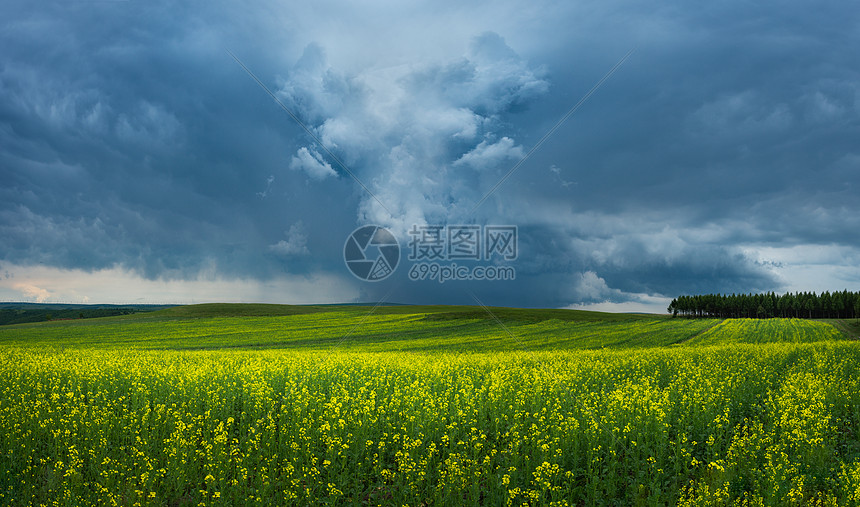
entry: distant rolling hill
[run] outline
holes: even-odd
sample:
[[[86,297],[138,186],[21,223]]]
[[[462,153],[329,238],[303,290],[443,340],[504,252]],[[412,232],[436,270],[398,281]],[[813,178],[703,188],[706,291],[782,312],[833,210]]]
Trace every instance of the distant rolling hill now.
[[[0,325],[40,322],[55,320],[62,320],[83,319],[125,315],[142,312],[150,312],[169,308],[171,305],[119,305],[99,304],[95,305],[81,304],[56,304],[40,303],[9,302],[0,304]]]
[[[99,312],[127,312],[96,319],[75,319],[70,321],[52,322],[25,323],[0,328],[0,344],[15,346],[150,349],[168,350],[235,349],[347,350],[376,352],[395,351],[444,351],[473,352],[558,350],[623,349],[676,346],[693,347],[739,343],[832,341],[848,337],[830,323],[790,319],[690,319],[651,315],[610,313],[555,309],[488,308],[469,306],[384,306],[320,305],[230,304],[219,303],[169,307],[153,311],[130,313],[134,308],[87,309],[93,317]],[[63,312],[84,313],[82,309],[51,310],[58,316]]]

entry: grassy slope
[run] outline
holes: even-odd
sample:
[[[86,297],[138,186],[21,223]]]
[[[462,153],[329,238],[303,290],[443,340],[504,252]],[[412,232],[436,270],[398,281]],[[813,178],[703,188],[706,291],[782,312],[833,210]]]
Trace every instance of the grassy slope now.
[[[46,322],[0,328],[0,345],[51,348],[122,348],[168,350],[258,348],[373,351],[443,351],[565,350],[611,348],[635,348],[677,345],[699,346],[741,342],[834,340],[842,337],[833,326],[820,322],[773,319],[766,321],[733,321],[670,319],[662,316],[592,312],[573,310],[500,308],[485,309],[467,306],[381,306],[374,309],[360,306],[301,306],[258,304],[204,304],[170,308],[150,313],[81,321]]]
[[[431,314],[441,320],[448,320],[477,318],[482,319],[491,318],[487,311],[479,307],[467,306],[432,305],[402,305],[373,307],[356,305],[287,305],[265,304],[211,303],[205,304],[179,306],[153,313],[152,317],[200,318],[213,317],[280,316],[305,314],[336,311],[349,313],[366,314],[373,310],[373,315],[400,315]],[[538,321],[553,319],[565,321],[624,321],[646,319],[668,318],[668,316],[614,313],[559,309],[528,309],[522,308],[488,307],[489,311],[501,320]]]
[[[823,321],[831,324],[843,334],[847,338],[854,340],[860,339],[860,319],[827,319]]]
[[[825,322],[799,319],[727,319],[690,340],[689,345],[721,345],[737,343],[808,342],[840,340],[844,337],[843,333],[831,324]]]
[[[170,307],[170,305],[132,305],[88,304],[84,305],[78,304],[68,304],[8,303],[0,303],[0,325],[42,322],[53,320],[65,320],[99,318],[110,316],[124,315],[143,312],[151,312]]]

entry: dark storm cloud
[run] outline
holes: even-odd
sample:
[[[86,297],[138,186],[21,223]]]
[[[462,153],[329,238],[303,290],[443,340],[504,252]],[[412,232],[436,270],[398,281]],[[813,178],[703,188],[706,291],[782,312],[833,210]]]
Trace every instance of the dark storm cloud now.
[[[338,199],[338,189],[327,189],[331,197],[308,197],[305,180],[283,172],[285,153],[295,130],[227,58],[215,29],[194,14],[134,3],[75,2],[31,9],[18,4],[6,35],[4,61],[0,76],[3,152],[3,257],[17,263],[37,262],[71,268],[99,269],[117,264],[129,267],[148,277],[189,277],[213,258],[226,273],[261,276],[280,269],[280,261],[266,247],[303,216],[300,208]],[[270,190],[280,203],[257,195],[277,173]]]
[[[464,287],[488,304],[551,306],[705,292],[776,290],[791,286],[791,247],[827,244],[852,257],[860,246],[856,198],[860,171],[860,73],[853,48],[858,47],[857,7],[839,2],[784,2],[777,7],[731,2],[693,7],[682,1],[649,6],[617,2],[568,5],[498,2],[491,6],[354,6],[335,2],[287,6],[266,2],[249,9],[216,2],[202,9],[157,2],[3,3],[0,62],[0,260],[17,265],[40,264],[93,271],[119,265],[148,278],[193,278],[213,265],[225,276],[264,280],[286,274],[345,273],[341,255],[344,238],[359,224],[373,222],[392,227],[403,242],[411,224],[468,222],[517,224],[522,230],[517,281],[458,285],[403,282],[390,298],[411,302],[473,302]],[[631,46],[636,54],[472,215],[470,209]],[[325,148],[305,134],[226,53],[229,48],[325,143]],[[376,197],[369,196],[324,149],[331,149]],[[391,286],[363,285],[367,299],[384,296]],[[834,281],[857,281],[857,273],[846,267]]]

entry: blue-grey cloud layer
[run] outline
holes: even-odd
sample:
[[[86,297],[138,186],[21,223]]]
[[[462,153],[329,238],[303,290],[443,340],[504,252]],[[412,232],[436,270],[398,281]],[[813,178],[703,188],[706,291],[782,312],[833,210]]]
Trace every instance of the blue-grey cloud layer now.
[[[473,302],[465,287],[487,304],[553,306],[693,292],[781,290],[791,281],[750,252],[757,247],[838,246],[855,255],[860,247],[857,197],[860,168],[860,82],[858,8],[841,2],[787,2],[767,8],[736,1],[701,7],[682,2],[654,4],[497,2],[468,6],[315,3],[311,6],[263,3],[241,8],[225,2],[190,8],[162,2],[62,2],[34,5],[15,1],[3,3],[0,42],[0,262],[96,270],[119,265],[149,278],[190,278],[214,263],[222,275],[263,280],[282,274],[345,273],[341,252],[345,237],[358,225],[370,222],[388,226],[402,237],[410,224],[468,222],[520,225],[520,255],[516,282],[456,284],[410,283],[401,272],[389,283],[361,287],[368,299],[384,296],[408,302]],[[629,48],[638,49],[618,72],[473,214],[472,207]],[[226,53],[235,53],[326,146],[320,146],[290,119]],[[329,148],[374,195],[362,189],[324,148]],[[849,271],[844,284],[857,283]]]

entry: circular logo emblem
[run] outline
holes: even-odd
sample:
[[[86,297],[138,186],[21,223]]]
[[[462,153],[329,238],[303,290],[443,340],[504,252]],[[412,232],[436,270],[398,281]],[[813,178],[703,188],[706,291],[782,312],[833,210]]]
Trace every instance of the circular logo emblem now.
[[[398,265],[400,258],[400,246],[393,234],[385,228],[374,225],[367,225],[357,229],[348,237],[344,247],[344,259],[348,268],[357,278],[367,281],[380,281],[391,275]]]

